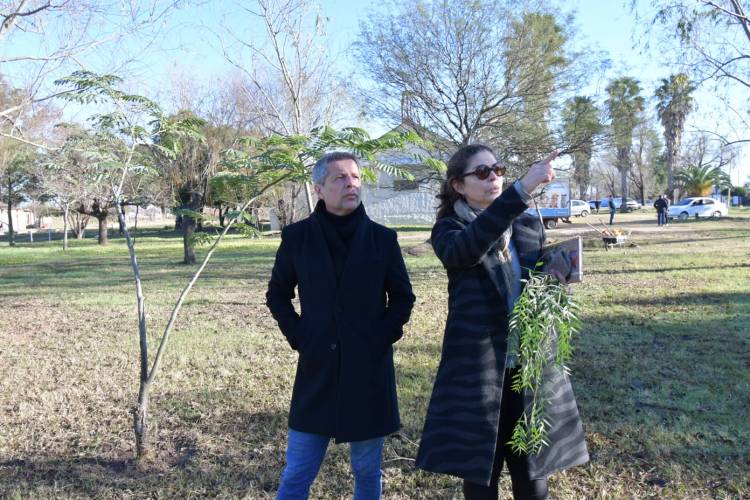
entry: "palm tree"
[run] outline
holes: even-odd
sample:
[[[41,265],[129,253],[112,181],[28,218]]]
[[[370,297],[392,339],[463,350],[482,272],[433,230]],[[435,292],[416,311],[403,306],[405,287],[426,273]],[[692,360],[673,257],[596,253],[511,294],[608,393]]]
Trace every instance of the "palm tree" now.
[[[594,146],[594,138],[601,132],[602,128],[598,109],[592,98],[583,96],[576,96],[566,101],[562,114],[563,135],[573,159],[574,172],[573,177],[579,189],[579,198],[584,199],[591,179],[590,164]]]
[[[676,162],[679,153],[684,124],[687,116],[693,108],[693,99],[691,95],[695,88],[688,76],[683,73],[679,73],[668,78],[670,79],[661,79],[661,85],[655,90],[655,95],[658,100],[656,111],[664,128],[664,134],[666,149],[667,182],[668,194],[673,200],[674,198]]]
[[[693,196],[708,196],[713,190],[714,186],[721,188],[731,187],[731,182],[728,174],[718,167],[708,164],[703,165],[688,165],[684,170],[677,172],[674,176],[675,180],[688,195]]]
[[[617,167],[621,177],[621,188],[623,202],[621,206],[621,211],[626,211],[626,200],[628,196],[628,173],[630,169],[631,153],[634,130],[641,119],[641,113],[644,109],[644,100],[640,93],[641,89],[638,80],[630,77],[622,77],[612,81],[605,89],[609,96],[606,102],[611,121],[611,129],[613,143],[616,149]]]

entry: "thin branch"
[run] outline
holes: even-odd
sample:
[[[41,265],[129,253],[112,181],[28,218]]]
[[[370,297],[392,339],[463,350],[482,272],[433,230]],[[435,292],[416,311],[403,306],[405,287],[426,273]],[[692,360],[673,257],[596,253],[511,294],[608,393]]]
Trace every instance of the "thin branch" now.
[[[22,0],[16,8],[16,11],[6,16],[0,26],[0,39],[12,29],[16,22],[17,18],[34,15],[50,7],[50,2],[48,2],[35,9],[25,12],[20,12],[26,3],[27,0]]]
[[[166,344],[184,300],[206,266],[216,248],[233,224],[237,220],[237,216],[229,221],[227,225],[208,251],[201,265],[189,282],[182,291],[174,307],[166,326],[158,348],[157,353],[145,384],[150,384],[154,379],[161,362]],[[290,174],[286,174],[262,188],[258,194],[246,202],[240,210],[240,215],[256,200],[266,191],[277,184],[289,178]]]
[[[55,151],[60,149],[60,148],[34,142],[24,138],[1,131],[0,132],[0,137],[5,137],[25,144],[44,149],[48,151]]]

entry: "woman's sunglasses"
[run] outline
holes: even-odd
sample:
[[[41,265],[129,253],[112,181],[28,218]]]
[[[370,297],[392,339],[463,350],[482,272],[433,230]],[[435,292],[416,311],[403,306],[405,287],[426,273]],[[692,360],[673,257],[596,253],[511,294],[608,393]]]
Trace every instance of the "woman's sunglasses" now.
[[[477,166],[473,171],[467,173],[463,173],[461,177],[465,177],[471,175],[476,175],[477,179],[483,180],[487,179],[492,171],[498,177],[504,176],[506,172],[506,167],[498,163],[493,164],[495,165],[489,166],[482,164]]]

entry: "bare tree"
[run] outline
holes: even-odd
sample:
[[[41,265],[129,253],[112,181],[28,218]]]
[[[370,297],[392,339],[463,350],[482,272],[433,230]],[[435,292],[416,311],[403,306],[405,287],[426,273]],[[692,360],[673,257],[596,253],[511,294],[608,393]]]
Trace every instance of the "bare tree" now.
[[[717,135],[726,145],[750,143],[750,125],[747,93],[750,87],[750,4],[745,0],[636,0],[631,0],[631,6],[638,16],[647,10],[650,22],[641,23],[648,35],[645,40],[657,42],[663,58],[672,51],[675,65],[688,75],[697,88],[702,88],[720,103],[716,107],[723,130]],[[710,129],[709,133],[718,133]]]
[[[663,193],[666,170],[665,157],[662,144],[656,131],[645,123],[641,123],[635,128],[633,146],[631,152],[631,161],[632,167],[629,172],[629,180],[638,194],[641,203],[645,205],[645,200],[647,196],[651,197]]]
[[[345,85],[333,71],[333,60],[327,42],[325,31],[325,20],[316,4],[309,0],[256,0],[253,7],[240,6],[240,10],[261,24],[265,33],[264,42],[246,36],[246,26],[242,25],[243,33],[228,25],[224,26],[227,36],[222,39],[223,55],[245,77],[239,88],[249,104],[246,109],[254,115],[252,122],[264,135],[271,133],[285,136],[304,135],[316,127],[332,123],[337,113],[343,112],[342,102],[346,95]],[[309,183],[305,181],[304,186],[309,213],[314,208]]]
[[[571,19],[540,7],[541,2],[494,0],[467,2],[459,0],[434,0],[401,4],[370,16],[361,26],[360,38],[356,45],[357,53],[369,80],[365,94],[372,112],[395,122],[405,122],[436,136],[438,148],[446,154],[458,145],[476,141],[491,142],[510,166],[521,166],[531,162],[557,141],[548,126],[550,116],[554,115],[566,93],[577,86],[583,56],[572,51],[569,44]]]
[[[36,107],[47,103],[64,92],[52,85],[53,80],[82,67],[93,69],[121,72],[145,50],[154,50],[154,42],[160,34],[166,16],[177,6],[183,4],[187,0],[145,0],[136,2],[128,0],[1,0],[0,6],[0,63],[7,78],[12,76],[14,86],[21,90],[21,98],[17,102],[0,105],[0,119],[11,126],[0,128],[0,135],[37,146],[52,147],[42,139],[30,136],[22,118]],[[137,44],[139,50],[123,50],[119,44],[125,40]],[[108,68],[92,68],[104,59],[108,59]],[[106,50],[109,58],[98,58]]]
[[[619,171],[615,165],[617,161],[616,155],[612,152],[607,152],[592,162],[592,180],[596,194],[596,199],[600,199],[603,197],[616,196],[618,192],[617,187],[620,182],[620,175]]]
[[[682,64],[690,69],[695,79],[699,84],[707,80],[722,80],[750,89],[750,64],[748,60],[750,53],[750,10],[746,1],[740,0],[655,0],[650,3],[657,8],[654,23],[664,27],[666,36],[677,41],[683,50]],[[630,3],[637,12],[639,2],[635,0]]]

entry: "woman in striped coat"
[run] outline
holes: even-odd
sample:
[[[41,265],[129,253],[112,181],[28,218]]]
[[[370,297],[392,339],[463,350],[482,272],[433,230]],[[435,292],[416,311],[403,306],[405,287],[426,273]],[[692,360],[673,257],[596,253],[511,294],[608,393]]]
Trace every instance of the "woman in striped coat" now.
[[[521,280],[540,258],[544,235],[539,219],[524,213],[533,189],[555,178],[550,163],[557,153],[534,165],[526,176],[503,192],[504,167],[497,162],[491,149],[481,145],[469,145],[458,150],[449,161],[446,179],[441,190],[437,221],[432,231],[432,246],[448,273],[449,309],[441,357],[416,462],[417,468],[462,477],[465,499],[497,499],[499,473],[505,461],[511,475],[514,498],[547,498],[547,476],[556,471],[587,462],[588,456],[579,414],[568,377],[562,369],[550,365],[545,372],[543,390],[550,403],[547,407],[548,445],[537,455],[518,455],[508,445],[513,428],[534,395],[529,393],[519,394],[510,389],[517,360],[507,352],[509,314],[522,290]]]

